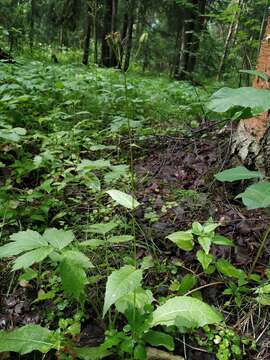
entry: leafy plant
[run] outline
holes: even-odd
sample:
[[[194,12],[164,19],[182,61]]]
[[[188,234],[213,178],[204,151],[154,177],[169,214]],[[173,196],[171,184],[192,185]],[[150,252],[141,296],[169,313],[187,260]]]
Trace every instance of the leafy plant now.
[[[67,231],[51,228],[46,230],[42,236],[38,232],[31,230],[21,231],[10,236],[11,242],[0,247],[0,258],[15,256],[19,256],[13,261],[13,271],[29,268],[35,264],[43,262],[46,258],[50,258],[52,262],[58,263],[57,270],[61,277],[63,288],[67,295],[71,296],[78,300],[83,300],[84,296],[84,289],[87,282],[86,270],[93,267],[93,266],[89,259],[81,252],[76,249],[70,248],[70,245],[75,239],[72,231]]]
[[[181,249],[185,251],[192,251],[195,246],[195,241],[200,245],[201,249],[197,251],[196,255],[197,259],[200,263],[205,271],[211,270],[210,265],[214,264],[215,260],[212,254],[210,254],[211,245],[228,246],[233,246],[233,242],[225,237],[217,234],[216,235],[215,230],[221,225],[211,222],[213,221],[209,221],[204,225],[202,225],[198,222],[194,222],[191,229],[186,231],[180,231],[170,234],[167,238],[173,242]]]
[[[127,265],[115,271],[109,276],[107,281],[103,312],[104,317],[111,306],[115,305],[117,311],[124,314],[128,322],[121,332],[112,330],[107,333],[107,338],[101,346],[102,349],[111,349],[116,346],[118,354],[125,353],[132,354],[135,359],[146,360],[146,355],[145,344],[147,343],[153,346],[162,346],[170,351],[174,351],[174,343],[173,339],[170,335],[163,332],[153,330],[151,329],[159,325],[168,326],[174,326],[181,331],[201,327],[207,324],[217,323],[222,320],[222,316],[208,305],[197,299],[190,297],[175,297],[166,301],[163,305],[159,306],[155,309],[152,304],[153,298],[151,291],[143,289],[141,284],[143,275],[143,270]]]

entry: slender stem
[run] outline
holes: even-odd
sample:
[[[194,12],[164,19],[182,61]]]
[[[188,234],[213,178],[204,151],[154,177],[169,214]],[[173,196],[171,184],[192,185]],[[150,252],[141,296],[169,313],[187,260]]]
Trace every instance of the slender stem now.
[[[185,296],[191,295],[191,294],[195,292],[203,289],[209,287],[213,286],[218,285],[224,284],[224,282],[218,281],[220,282],[215,282],[208,284],[206,284],[197,288],[191,290],[186,293]]]
[[[270,234],[270,226],[269,224],[266,230],[263,235],[260,247],[259,248],[255,258],[253,262],[248,275],[250,276],[253,272],[258,261],[258,260],[261,256],[265,246],[267,240]]]

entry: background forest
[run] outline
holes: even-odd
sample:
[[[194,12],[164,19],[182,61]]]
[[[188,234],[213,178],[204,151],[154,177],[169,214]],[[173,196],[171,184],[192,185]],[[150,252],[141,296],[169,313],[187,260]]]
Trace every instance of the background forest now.
[[[114,53],[106,40],[109,33],[116,33],[122,45],[121,54],[126,70],[131,63],[134,68],[138,67],[145,71],[168,74],[178,80],[194,80],[199,82],[215,78],[243,82],[248,80],[239,78],[238,69],[253,69],[258,55],[259,45],[263,35],[263,26],[268,10],[267,0],[246,1],[184,0],[147,1],[131,0],[85,1],[81,0],[39,1],[17,1],[1,0],[1,12],[0,16],[1,30],[1,42],[9,54],[31,54],[37,58],[40,51],[43,55],[72,53],[73,59],[77,61],[81,57],[84,64],[91,62],[107,67],[114,67],[118,64]]]
[[[270,215],[270,132],[269,121],[270,99],[270,21],[269,0],[0,0],[0,359],[122,360],[261,360],[270,358],[270,261]]]

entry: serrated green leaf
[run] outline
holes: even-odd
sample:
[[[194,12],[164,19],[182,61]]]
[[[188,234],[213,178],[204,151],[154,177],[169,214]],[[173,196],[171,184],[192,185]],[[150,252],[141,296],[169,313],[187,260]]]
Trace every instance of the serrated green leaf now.
[[[80,246],[84,247],[88,247],[92,249],[95,249],[101,246],[104,246],[105,244],[104,240],[96,239],[92,239],[90,240],[84,241],[79,243]]]
[[[34,246],[30,249],[32,249],[49,245],[48,244],[47,242],[38,232],[31,230],[25,230],[27,231],[22,231],[15,233],[10,236],[10,240],[16,242],[23,242],[25,245]]]
[[[83,267],[84,269],[93,268],[95,267],[93,265],[87,256],[81,252],[77,250],[67,250],[62,253],[62,258],[66,258],[70,260],[76,265],[79,267]]]
[[[81,163],[77,166],[77,170],[83,173],[87,173],[92,170],[99,170],[103,169],[108,168],[112,165],[111,164],[109,160],[102,160],[104,159],[96,160],[92,161],[92,160],[85,159],[81,161]]]
[[[143,337],[145,342],[151,345],[152,346],[157,347],[162,346],[166,348],[167,350],[172,351],[173,351],[175,347],[173,337],[169,335],[162,332],[151,330],[149,330]]]
[[[228,169],[221,172],[215,175],[215,178],[220,181],[225,182],[232,182],[236,181],[245,180],[256,178],[261,178],[262,174],[260,172],[256,171],[251,171],[246,168],[243,166],[239,166],[239,167]]]
[[[61,250],[71,243],[74,239],[74,235],[73,232],[69,230],[70,231],[61,230],[53,228],[50,228],[45,230],[43,237],[44,240],[50,244],[55,248],[58,250]]]
[[[98,177],[95,175],[91,173],[89,173],[83,177],[83,183],[90,189],[96,191],[100,191],[101,189],[101,183]]]
[[[44,247],[48,246],[48,243],[42,238],[40,234],[36,232],[31,230],[26,230],[28,231],[21,231],[17,233],[15,233],[10,236],[11,242],[1,247],[0,248],[0,258],[18,255],[19,254],[23,252],[32,250],[40,247]]]
[[[140,205],[140,204],[135,198],[130,195],[118,190],[113,189],[105,192],[110,195],[113,200],[116,201],[117,204],[121,205],[126,208],[130,209],[134,209]]]
[[[181,249],[186,251],[190,251],[193,250],[194,245],[193,236],[191,232],[189,231],[179,231],[173,233],[166,237],[173,242]]]
[[[80,266],[78,266],[78,263],[72,259],[64,257],[59,266],[59,270],[62,284],[64,290],[67,295],[72,297],[78,300],[84,295],[85,287],[87,284],[87,278],[85,270]]]
[[[117,244],[124,243],[131,241],[135,238],[134,237],[130,235],[120,235],[118,236],[114,236],[108,239],[108,242],[113,244]]]
[[[135,308],[136,308],[141,311],[143,311],[145,305],[150,304],[154,301],[152,293],[150,290],[146,290],[140,287],[136,289],[136,290],[129,293],[120,298],[115,304],[117,311],[124,314],[130,307],[133,308],[135,303]]]
[[[111,221],[110,222],[104,223],[94,224],[87,226],[87,228],[83,231],[93,233],[104,235],[105,235],[114,229],[119,226],[119,223]]]
[[[242,200],[245,206],[249,209],[267,208],[270,207],[270,182],[259,182],[261,183],[254,184],[248,187],[243,193],[239,194],[236,198],[242,198]]]
[[[107,312],[112,305],[116,303],[119,299],[133,291],[139,287],[141,283],[142,279],[142,274],[143,274],[142,270],[138,270],[132,266],[126,265],[120,269],[115,271],[109,276],[107,281],[103,311],[103,318]]]
[[[198,260],[201,264],[205,272],[207,270],[209,266],[213,261],[213,256],[210,254],[206,254],[204,251],[200,250],[196,253],[196,256]]]
[[[14,262],[14,264],[11,271],[15,271],[23,268],[25,269],[31,266],[35,263],[39,263],[45,259],[47,257],[54,251],[53,247],[49,246],[45,247],[41,247],[37,249],[28,252],[18,257]]]
[[[192,297],[184,296],[175,297],[166,301],[163,305],[159,306],[152,314],[152,320],[149,326],[153,327],[159,325],[171,326],[177,324],[178,327],[181,323],[185,324],[184,327],[189,327],[190,329],[205,326],[203,325],[212,324],[218,323],[223,320],[222,315],[205,303],[200,300],[196,299]]]
[[[53,334],[51,331],[38,325],[34,325],[30,324],[32,325],[27,325],[12,331],[0,331],[0,353],[5,352],[15,352],[24,355],[36,350],[45,353],[52,349],[56,349]]]

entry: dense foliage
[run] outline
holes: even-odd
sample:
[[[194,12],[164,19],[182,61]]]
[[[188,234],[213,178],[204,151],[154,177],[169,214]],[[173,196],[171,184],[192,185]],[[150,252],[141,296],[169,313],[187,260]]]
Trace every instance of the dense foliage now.
[[[262,359],[270,353],[267,343],[269,317],[270,293],[267,245],[269,234],[270,183],[267,168],[256,169],[257,162],[242,164],[230,158],[234,130],[239,121],[265,113],[270,110],[269,75],[254,69],[268,14],[268,4],[265,0],[245,1],[163,0],[159,1],[119,0],[60,0],[0,0],[0,115],[0,280],[1,288],[0,315],[0,359],[30,358],[155,360],[162,359]],[[248,87],[250,78],[255,76],[263,80],[266,90]],[[268,147],[267,139],[263,138],[261,152]],[[228,86],[246,85],[237,89]]]

